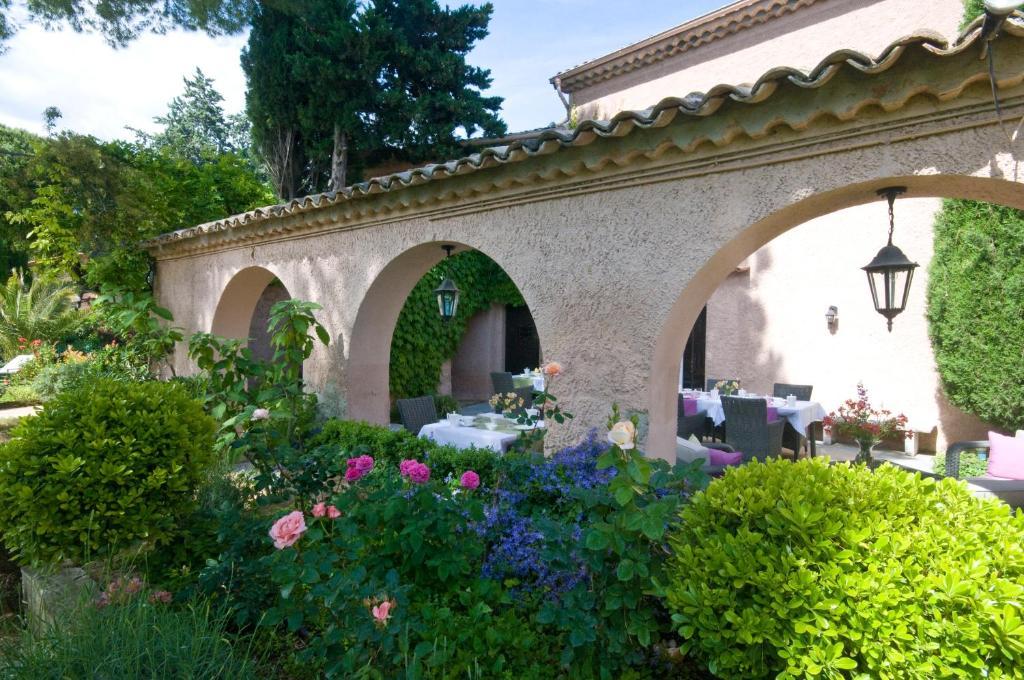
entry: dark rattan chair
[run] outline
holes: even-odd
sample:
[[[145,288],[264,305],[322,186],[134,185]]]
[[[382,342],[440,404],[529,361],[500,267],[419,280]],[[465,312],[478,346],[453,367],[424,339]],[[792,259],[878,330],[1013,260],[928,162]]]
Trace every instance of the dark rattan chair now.
[[[495,394],[506,394],[515,391],[515,387],[512,374],[508,372],[491,372],[491,377],[493,389]]]
[[[433,396],[424,396],[415,398],[397,400],[397,406],[402,424],[406,430],[417,436],[424,425],[439,421]]]
[[[997,498],[1008,504],[1012,508],[1019,508],[1024,507],[1024,480],[1015,480],[984,476],[978,477],[964,478],[968,488],[974,496],[985,498]],[[946,476],[961,479],[960,466],[960,454],[965,451],[989,452],[989,441],[964,441],[950,444],[946,452]],[[923,476],[938,477],[938,474],[922,472],[894,463],[906,469],[913,474],[919,474]]]
[[[524,408],[533,408],[533,399],[534,391],[532,385],[530,386],[518,387],[511,390],[515,393],[523,400]]]
[[[773,397],[786,398],[792,394],[798,401],[810,401],[814,385],[789,384],[785,383],[773,383]],[[793,451],[795,457],[799,457],[801,449],[807,444],[807,433],[797,431],[787,420],[784,430],[782,446]],[[814,425],[809,428],[813,430]]]
[[[684,415],[683,395],[679,394],[678,399],[677,426],[677,436],[684,439],[689,439],[690,435],[695,435],[702,440],[707,436],[708,432],[707,424],[708,420],[706,412],[702,411],[690,416]]]
[[[724,396],[722,401],[726,425],[726,443],[735,449],[742,452],[745,462],[754,459],[763,460],[769,457],[781,457],[782,439],[785,421],[779,420],[769,423],[767,419],[767,405],[765,400],[760,398],[745,398]]]

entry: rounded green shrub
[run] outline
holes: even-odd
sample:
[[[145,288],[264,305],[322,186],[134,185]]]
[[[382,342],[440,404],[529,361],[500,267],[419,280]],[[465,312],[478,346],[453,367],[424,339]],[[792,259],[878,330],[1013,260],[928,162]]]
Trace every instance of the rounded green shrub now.
[[[934,231],[934,255],[930,266],[928,294],[929,329],[937,367],[945,393],[952,404],[1002,428],[1012,430],[1024,427],[1024,364],[1021,360],[1021,337],[1024,332],[1024,211],[974,201],[946,200],[936,220]]]
[[[686,651],[703,659],[713,673],[724,678],[947,678],[1020,678],[1024,672],[1024,515],[1013,515],[1002,502],[973,498],[963,484],[949,479],[936,482],[886,464],[872,472],[863,466],[831,465],[821,458],[793,463],[781,460],[750,464],[731,470],[692,498],[672,534],[667,599]]]
[[[212,444],[216,423],[204,413],[200,404],[187,396],[182,387],[163,382],[131,383],[102,380],[56,395],[39,415],[25,419],[11,432],[12,440],[0,448],[0,530],[4,542],[22,563],[48,563],[66,559],[81,562],[144,540],[158,546],[176,538],[179,521],[194,508],[196,491],[213,462]]]

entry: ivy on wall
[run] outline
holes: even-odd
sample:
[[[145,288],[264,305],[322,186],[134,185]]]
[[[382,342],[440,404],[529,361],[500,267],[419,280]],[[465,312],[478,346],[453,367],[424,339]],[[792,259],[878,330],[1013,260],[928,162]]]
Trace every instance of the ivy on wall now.
[[[500,266],[484,254],[476,251],[466,251],[444,260],[429,271],[411,291],[399,316],[392,339],[390,363],[390,391],[393,399],[435,394],[442,364],[454,356],[471,317],[493,304],[520,306],[526,304],[519,290]],[[441,319],[434,290],[446,276],[450,276],[461,291],[457,315],[448,324]]]
[[[947,200],[937,217],[934,230],[934,254],[930,268],[928,295],[929,330],[937,366],[945,393],[952,404],[998,426],[1012,430],[1024,427],[1024,211],[975,201]]]

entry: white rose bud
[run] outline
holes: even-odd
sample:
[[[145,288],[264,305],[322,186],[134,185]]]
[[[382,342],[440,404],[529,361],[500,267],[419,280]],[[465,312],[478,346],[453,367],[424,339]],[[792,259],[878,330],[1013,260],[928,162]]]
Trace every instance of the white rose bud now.
[[[624,450],[634,449],[636,433],[635,427],[631,421],[620,421],[614,425],[608,435],[608,441]]]
[[[270,417],[270,413],[268,409],[264,408],[259,408],[254,410],[251,416],[251,421],[259,421],[268,420]]]

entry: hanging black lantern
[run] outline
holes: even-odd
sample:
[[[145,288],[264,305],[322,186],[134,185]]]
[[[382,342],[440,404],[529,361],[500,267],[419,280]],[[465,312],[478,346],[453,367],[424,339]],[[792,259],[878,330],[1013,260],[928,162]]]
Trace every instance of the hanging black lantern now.
[[[919,265],[909,260],[903,252],[893,244],[894,217],[893,206],[896,197],[906,191],[906,187],[892,187],[878,190],[877,194],[888,199],[890,225],[888,242],[868,265],[862,268],[866,272],[875,308],[877,312],[886,317],[889,333],[892,329],[893,318],[904,311],[907,303],[914,271]]]
[[[450,321],[456,316],[458,305],[460,292],[456,285],[450,278],[446,277],[434,292],[437,298],[439,310],[442,319],[446,322]],[[446,251],[446,258],[450,257],[455,246],[449,245],[445,245],[441,247]]]

